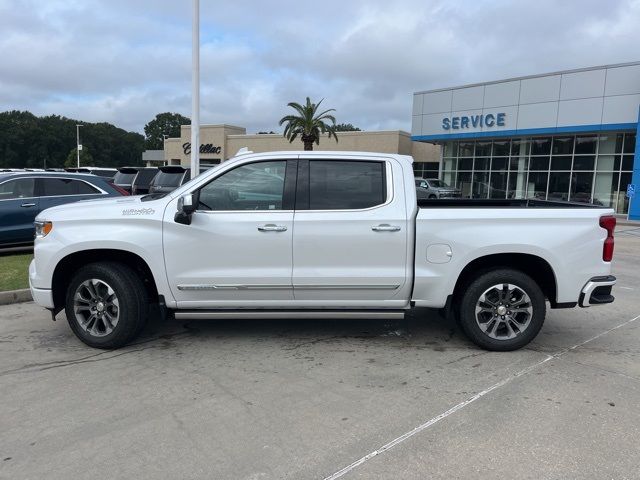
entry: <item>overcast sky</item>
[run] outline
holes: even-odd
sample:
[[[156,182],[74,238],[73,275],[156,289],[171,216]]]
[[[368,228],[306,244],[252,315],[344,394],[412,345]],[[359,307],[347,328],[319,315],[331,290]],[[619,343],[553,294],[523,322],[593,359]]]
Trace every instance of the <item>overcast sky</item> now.
[[[325,98],[325,106],[335,108],[338,122],[352,123],[364,129],[410,129],[412,92],[565,69],[640,60],[640,0],[432,1],[428,0],[268,1],[201,1],[201,123],[231,123],[246,127],[249,133],[278,129],[277,122],[287,111],[286,102]],[[87,121],[107,121],[126,129],[140,131],[157,112],[174,111],[190,116],[191,60],[191,0],[0,0],[0,110],[14,109],[29,110],[37,114],[58,114]]]

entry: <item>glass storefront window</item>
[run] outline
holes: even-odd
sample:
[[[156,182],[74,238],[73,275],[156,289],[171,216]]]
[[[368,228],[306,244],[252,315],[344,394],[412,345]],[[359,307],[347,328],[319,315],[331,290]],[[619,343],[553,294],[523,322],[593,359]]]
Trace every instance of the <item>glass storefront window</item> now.
[[[474,172],[473,181],[473,187],[472,198],[481,198],[485,199],[488,198],[489,186],[488,184],[489,180],[489,172]]]
[[[576,137],[575,144],[575,154],[596,154],[597,136],[580,136]]]
[[[574,158],[573,170],[594,170],[595,160],[595,156],[580,155],[580,156],[576,155]]]
[[[572,156],[563,156],[557,157],[553,156],[551,162],[551,171],[567,170],[571,170],[572,160]]]
[[[622,145],[622,134],[609,134],[605,135],[601,135],[599,138],[598,154],[608,154],[621,153],[616,150],[616,145]]]
[[[508,185],[507,198],[513,198],[517,199],[521,198],[525,198],[526,192],[526,182],[527,174],[524,172],[519,173],[511,172],[508,178]]]
[[[490,181],[489,198],[506,198],[507,182],[507,176],[506,172],[492,172],[490,177]]]
[[[479,157],[481,158],[477,157],[475,159],[474,166],[474,170],[478,171],[479,170],[489,170],[489,163],[490,159],[489,158]]]
[[[528,157],[530,152],[530,148],[531,144],[529,139],[515,139],[512,141],[511,156],[514,157]]]
[[[549,155],[551,150],[551,138],[532,138],[531,156],[542,155]]]
[[[447,185],[454,186],[456,185],[455,178],[456,171],[444,171],[442,177],[442,179]]]
[[[487,157],[491,156],[491,148],[492,144],[489,140],[489,142],[477,142],[475,148],[475,156],[478,157],[487,156]]]
[[[602,171],[620,171],[620,155],[598,155],[597,160],[597,170]]]
[[[636,136],[637,135],[629,133],[625,134],[624,142],[624,146],[623,153],[632,154],[636,153],[635,152],[636,140]]]
[[[527,198],[546,199],[548,172],[530,172],[528,176],[527,186],[527,190],[526,194]]]
[[[471,185],[472,173],[470,172],[458,172],[456,180],[456,187],[461,190],[461,194],[463,198],[471,198],[472,183]]]
[[[510,140],[503,141],[499,141],[495,140],[493,144],[493,157],[498,157],[509,156],[510,148]]]
[[[511,157],[510,159],[510,163],[509,167],[511,171],[526,171],[528,167],[528,158],[526,157]]]
[[[474,153],[474,143],[472,142],[461,142],[459,145],[458,156],[461,157],[473,157]]]
[[[471,158],[460,158],[459,160],[458,169],[461,170],[472,170],[473,168],[473,157],[469,157]]]
[[[528,198],[564,200],[598,204],[613,207],[617,213],[626,213],[629,204],[624,194],[631,179],[637,136],[633,133],[608,132],[600,134],[563,135],[544,137],[525,137],[521,138],[446,142],[443,147],[445,153],[441,162],[442,178],[446,183],[458,186],[464,198]]]
[[[601,205],[608,207],[613,207],[616,202],[618,187],[619,173],[615,172],[596,172],[593,202],[594,204]]]
[[[493,158],[491,162],[491,170],[494,171],[506,171],[507,169],[507,158]]]
[[[545,170],[545,171],[549,169],[549,157],[531,157],[530,164],[530,170]]]
[[[456,170],[457,166],[457,159],[453,158],[444,158],[443,161],[443,170]]]
[[[553,140],[553,146],[552,151],[553,155],[572,155],[573,151],[574,137],[570,136],[568,137],[555,137]]]
[[[446,157],[456,157],[458,154],[458,142],[448,142],[444,144],[444,149],[443,156]]]
[[[551,172],[549,179],[548,193],[547,198],[550,200],[568,200],[569,192],[569,185],[571,176],[570,172]]]
[[[574,202],[591,203],[591,195],[593,184],[594,172],[576,172],[578,173],[573,173],[571,181],[571,189],[570,200]]]
[[[624,214],[628,213],[629,200],[626,196],[627,185],[631,183],[632,173],[630,172],[623,172],[620,176],[620,182],[619,186],[616,212]]]

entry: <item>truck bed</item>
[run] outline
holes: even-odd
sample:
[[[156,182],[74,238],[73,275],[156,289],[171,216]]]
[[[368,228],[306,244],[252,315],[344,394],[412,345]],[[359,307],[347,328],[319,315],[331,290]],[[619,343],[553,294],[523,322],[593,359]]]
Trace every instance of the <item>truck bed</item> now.
[[[456,198],[452,199],[418,199],[417,201],[419,208],[470,208],[474,207],[481,208],[595,208],[604,209],[609,207],[583,203],[553,200],[527,199],[471,199]]]

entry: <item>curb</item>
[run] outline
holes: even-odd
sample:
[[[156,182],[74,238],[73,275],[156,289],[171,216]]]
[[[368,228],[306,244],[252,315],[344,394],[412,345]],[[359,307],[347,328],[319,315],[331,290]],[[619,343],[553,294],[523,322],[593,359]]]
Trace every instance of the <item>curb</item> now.
[[[31,293],[29,289],[20,289],[22,290],[17,290],[0,292],[0,305],[5,305],[24,302],[32,301]]]

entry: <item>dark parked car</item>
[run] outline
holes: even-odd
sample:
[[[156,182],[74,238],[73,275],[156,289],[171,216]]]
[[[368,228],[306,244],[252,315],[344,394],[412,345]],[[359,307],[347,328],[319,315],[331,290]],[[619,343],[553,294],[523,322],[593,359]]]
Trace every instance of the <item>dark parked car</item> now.
[[[88,174],[45,172],[13,172],[9,173],[0,173],[0,247],[27,245],[33,243],[34,237],[34,220],[38,213],[50,207],[82,200],[104,198],[123,195],[115,187],[102,178]]]
[[[142,195],[150,193],[149,191],[151,183],[155,177],[159,173],[159,169],[156,167],[145,167],[139,169],[132,183],[132,187],[131,192],[132,195]]]
[[[120,167],[117,171],[113,179],[113,183],[129,193],[131,193],[132,185],[134,179],[138,172],[139,167]]]
[[[159,167],[159,171],[150,186],[149,193],[169,193],[191,179],[191,172],[190,168],[186,168],[176,165],[172,166],[165,166]]]

